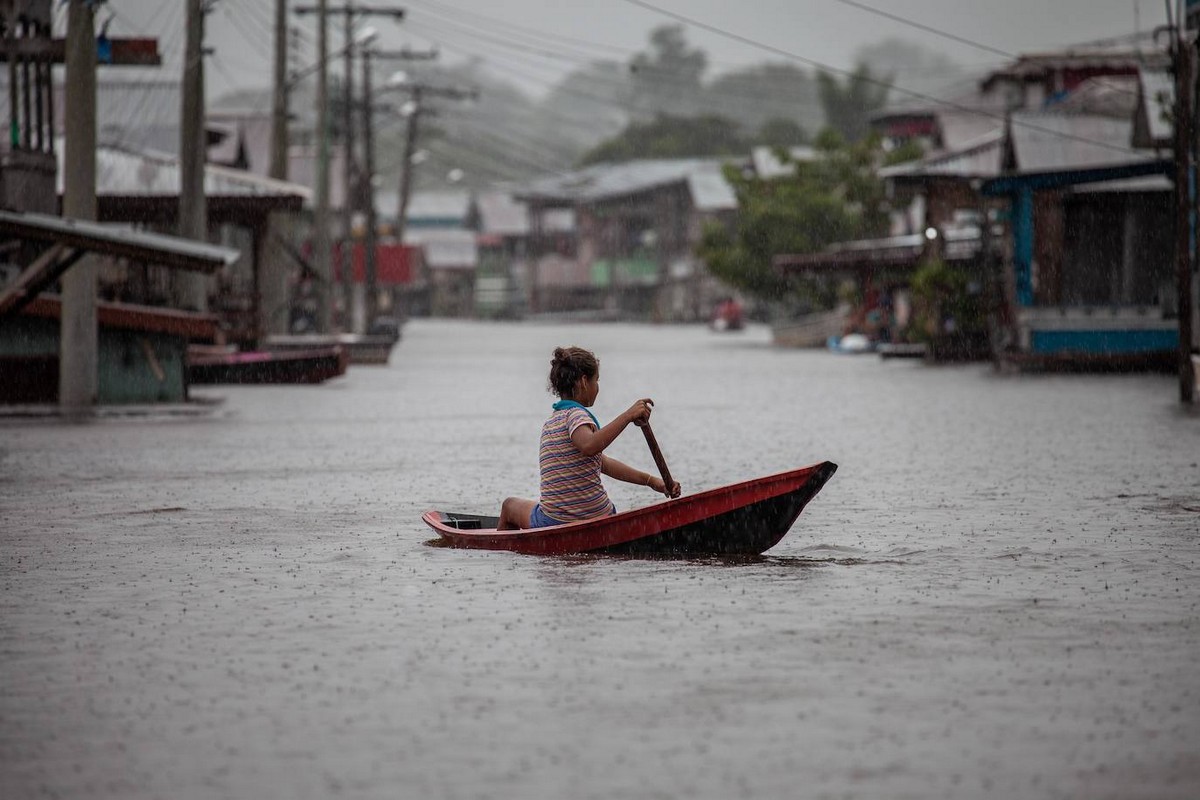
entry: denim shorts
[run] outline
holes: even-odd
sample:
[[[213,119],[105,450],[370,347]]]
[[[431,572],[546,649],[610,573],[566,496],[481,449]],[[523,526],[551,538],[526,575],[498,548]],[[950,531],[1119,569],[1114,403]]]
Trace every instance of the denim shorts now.
[[[544,513],[539,502],[533,509],[530,514],[530,528],[538,528],[559,525],[563,523],[550,517]]]

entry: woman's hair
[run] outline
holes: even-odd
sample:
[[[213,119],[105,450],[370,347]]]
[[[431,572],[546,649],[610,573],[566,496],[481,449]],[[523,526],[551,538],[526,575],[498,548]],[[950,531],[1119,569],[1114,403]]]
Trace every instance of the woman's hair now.
[[[549,389],[561,398],[571,396],[578,381],[585,376],[594,378],[598,374],[599,361],[592,352],[578,347],[561,347],[555,349],[551,363],[549,378]]]

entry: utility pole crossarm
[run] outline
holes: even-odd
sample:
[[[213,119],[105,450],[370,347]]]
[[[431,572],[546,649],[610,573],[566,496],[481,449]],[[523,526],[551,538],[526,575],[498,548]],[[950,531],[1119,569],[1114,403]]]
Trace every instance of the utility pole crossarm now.
[[[403,8],[380,6],[354,4],[337,7],[330,6],[325,13],[332,14],[342,13],[349,14],[365,14],[377,16],[390,16],[399,21],[404,19],[406,12]],[[301,16],[310,14],[319,13],[319,8],[314,5],[302,5],[294,8],[293,13]]]

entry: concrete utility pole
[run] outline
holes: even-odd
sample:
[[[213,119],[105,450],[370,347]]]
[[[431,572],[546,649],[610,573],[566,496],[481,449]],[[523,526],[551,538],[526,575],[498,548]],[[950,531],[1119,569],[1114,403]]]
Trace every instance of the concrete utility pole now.
[[[369,48],[361,53],[363,101],[361,105],[361,116],[363,132],[364,166],[359,187],[359,202],[365,211],[364,251],[365,281],[365,330],[369,330],[377,314],[377,219],[373,184],[375,171],[373,121],[372,71],[371,66],[372,54]]]
[[[353,271],[352,266],[353,244],[353,218],[358,205],[357,190],[357,176],[354,134],[355,123],[353,111],[354,99],[353,79],[354,71],[354,3],[348,2],[344,5],[343,22],[343,100],[342,115],[343,157],[343,190],[341,264],[344,309],[342,324],[343,330],[351,330],[353,326]]]
[[[313,232],[313,264],[319,286],[317,292],[318,317],[317,324],[320,332],[326,333],[331,330],[331,287],[329,221],[329,155],[328,80],[327,4],[326,0],[319,0],[316,7],[318,31],[317,42],[318,73],[316,95],[317,128],[315,137],[317,143]]]
[[[287,70],[288,52],[288,34],[286,20],[287,0],[275,0],[273,82],[272,126],[271,133],[271,150],[269,172],[270,177],[279,180],[286,180],[288,176],[288,98],[289,90]]]
[[[1194,72],[1194,44],[1189,39],[1186,30],[1182,4],[1179,8],[1177,36],[1173,48],[1175,80],[1174,139],[1176,216],[1175,225],[1179,334],[1178,345],[1178,366],[1180,397],[1181,403],[1190,404],[1195,401],[1195,377],[1191,360],[1192,328],[1192,202],[1193,148],[1195,143]]]
[[[259,336],[287,332],[289,302],[287,285],[290,266],[275,242],[276,238],[288,238],[292,220],[290,212],[274,212],[269,215],[265,226],[256,232],[257,245],[256,252],[258,298],[256,303],[258,311],[257,330]],[[269,177],[278,180],[287,180],[289,169],[289,144],[288,121],[290,84],[288,73],[290,34],[287,25],[287,0],[275,0],[272,120],[270,147]]]
[[[68,218],[96,220],[96,51],[93,8],[82,0],[72,0],[69,6],[66,48],[64,178],[63,215]],[[98,347],[96,266],[92,258],[85,256],[61,278],[63,288],[60,347],[59,403],[68,412],[84,412],[96,404],[98,397]]]
[[[327,17],[331,14],[342,14],[344,21],[344,70],[345,100],[342,117],[344,160],[344,183],[342,225],[344,238],[342,280],[344,304],[343,329],[349,329],[353,279],[347,255],[352,239],[352,222],[355,209],[352,199],[356,193],[354,188],[356,168],[353,140],[353,32],[355,19],[365,16],[388,16],[399,22],[404,18],[405,12],[402,8],[358,4],[351,0],[340,6],[330,7],[327,0],[319,0],[316,6],[306,5],[297,7],[294,12],[301,15],[313,13],[318,14],[318,173],[316,183],[316,223],[320,228],[314,237],[314,245],[318,250],[318,266],[322,267],[327,289],[331,288],[330,247],[328,226],[329,206],[329,138],[327,62],[329,57],[327,42]],[[324,304],[322,308],[323,330],[329,330],[331,315],[329,290],[324,293]]]
[[[207,205],[204,186],[207,139],[205,126],[204,75],[203,52],[204,16],[208,9],[207,0],[186,0],[186,39],[182,79],[181,137],[180,150],[180,189],[178,231],[181,237],[204,242],[208,241]],[[178,275],[180,304],[198,311],[208,311],[208,284],[204,275]]]
[[[377,313],[377,234],[378,224],[374,190],[375,168],[373,104],[372,59],[379,58],[412,61],[437,59],[437,50],[419,52],[410,50],[388,51],[364,49],[362,53],[362,69],[363,101],[361,105],[364,140],[364,168],[362,173],[360,201],[366,213],[366,225],[364,245],[365,266],[366,326],[369,329]]]

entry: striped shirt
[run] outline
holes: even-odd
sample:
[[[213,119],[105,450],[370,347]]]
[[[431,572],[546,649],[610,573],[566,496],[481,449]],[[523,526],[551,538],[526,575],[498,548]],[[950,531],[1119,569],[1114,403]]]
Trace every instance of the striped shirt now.
[[[579,406],[554,411],[542,428],[539,457],[541,480],[540,504],[545,514],[558,521],[569,522],[600,517],[613,513],[615,509],[601,481],[602,455],[586,456],[577,449],[571,439],[572,433],[582,425],[595,426],[590,414]]]

